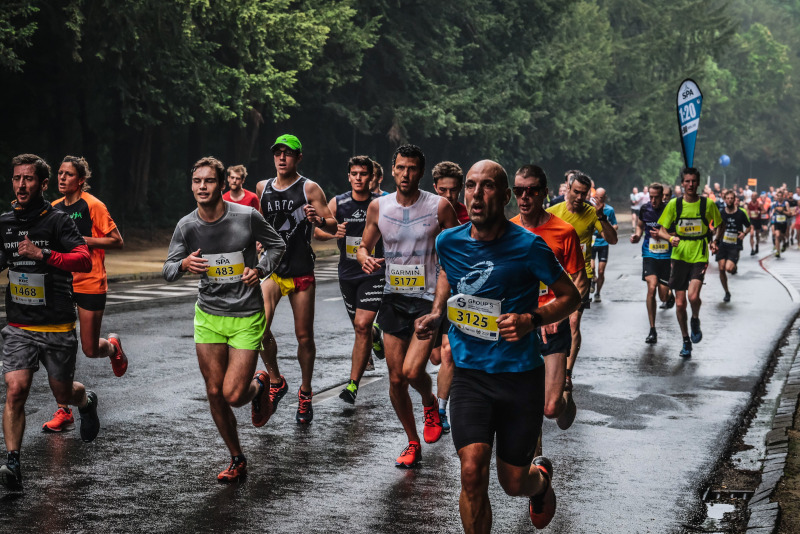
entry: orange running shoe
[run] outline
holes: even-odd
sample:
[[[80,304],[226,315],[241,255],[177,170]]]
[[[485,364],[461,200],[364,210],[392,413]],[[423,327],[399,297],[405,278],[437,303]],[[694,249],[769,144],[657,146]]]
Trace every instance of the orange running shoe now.
[[[279,402],[285,395],[288,391],[288,385],[282,374],[281,376],[281,381],[280,385],[276,386],[270,382],[269,389],[269,395],[273,413],[276,411]]]
[[[247,472],[246,466],[247,462],[243,455],[239,461],[237,462],[232,459],[228,468],[219,473],[217,477],[219,482],[228,483],[239,481],[241,479],[246,476]]]
[[[423,436],[426,443],[435,443],[442,437],[443,429],[438,408],[438,403],[434,402],[430,407],[424,407],[424,423]]]
[[[257,427],[261,427],[265,425],[271,417],[273,410],[269,394],[269,377],[266,371],[261,370],[255,374],[254,379],[258,381],[260,385],[260,392],[252,399],[251,406],[251,417],[253,425]]]
[[[402,452],[396,461],[396,467],[401,468],[412,468],[417,466],[421,460],[421,444],[417,441],[409,441],[408,445]]]
[[[538,495],[529,497],[529,512],[532,523],[536,529],[544,529],[550,523],[556,512],[556,498],[553,490],[551,481],[553,470],[552,464],[549,459],[543,456],[535,457],[532,463],[541,471],[547,483],[546,489]]]
[[[313,419],[313,406],[312,402],[313,392],[305,395],[302,390],[298,390],[298,406],[296,414],[296,422],[300,424],[309,424]]]
[[[128,360],[121,346],[120,338],[118,334],[112,333],[108,337],[108,341],[115,347],[116,351],[114,355],[110,356],[110,360],[115,376],[120,377],[124,375],[128,367]]]
[[[61,431],[74,429],[74,417],[70,409],[68,408],[59,407],[55,412],[51,420],[43,424],[42,429],[43,432],[61,432]]]

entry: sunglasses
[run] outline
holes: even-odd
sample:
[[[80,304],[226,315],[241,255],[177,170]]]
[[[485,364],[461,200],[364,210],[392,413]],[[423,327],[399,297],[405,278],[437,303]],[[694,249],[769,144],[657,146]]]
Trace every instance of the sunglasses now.
[[[282,155],[284,155],[287,157],[296,157],[297,155],[297,151],[289,149],[275,149],[273,152],[273,156],[278,157]]]
[[[516,186],[511,188],[516,197],[522,197],[526,191],[529,196],[533,196],[540,192],[546,188],[539,186],[532,186],[522,187]]]

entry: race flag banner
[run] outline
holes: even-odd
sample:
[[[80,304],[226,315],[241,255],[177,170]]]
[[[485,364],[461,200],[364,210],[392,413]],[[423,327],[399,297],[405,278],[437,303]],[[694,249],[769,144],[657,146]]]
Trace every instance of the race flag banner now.
[[[687,167],[693,167],[693,162],[697,133],[701,111],[702,95],[699,88],[695,82],[690,79],[686,79],[681,84],[677,96],[677,113],[680,133],[681,137],[684,160]]]

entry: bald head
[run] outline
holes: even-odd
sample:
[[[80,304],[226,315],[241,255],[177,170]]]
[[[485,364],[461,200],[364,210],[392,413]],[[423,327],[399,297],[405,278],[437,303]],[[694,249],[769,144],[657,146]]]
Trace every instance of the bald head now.
[[[601,187],[596,189],[595,193],[595,197],[600,200],[605,201],[606,197],[606,190]]]
[[[496,183],[498,187],[502,190],[508,189],[508,177],[504,168],[498,163],[492,160],[485,159],[478,162],[473,165],[468,172],[468,176],[472,174],[492,177]]]
[[[511,192],[508,183],[508,178],[505,170],[496,162],[489,160],[482,160],[473,165],[468,172],[465,182],[465,201],[471,221],[476,228],[485,229],[498,225],[505,220],[504,207],[510,199]]]

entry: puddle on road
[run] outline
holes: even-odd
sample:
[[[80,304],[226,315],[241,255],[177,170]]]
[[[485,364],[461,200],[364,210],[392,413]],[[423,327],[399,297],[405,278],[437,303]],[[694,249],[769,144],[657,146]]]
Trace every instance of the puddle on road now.
[[[731,513],[735,511],[735,505],[731,504],[710,502],[706,503],[707,511],[707,517],[702,526],[702,531],[712,533],[725,531],[725,523],[722,516],[726,513]]]

